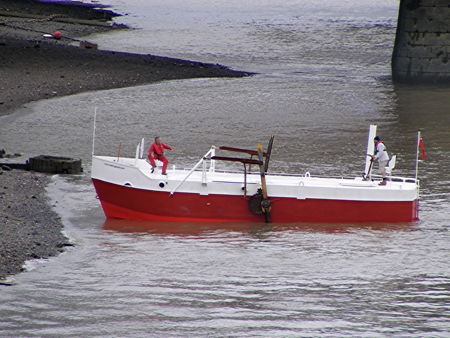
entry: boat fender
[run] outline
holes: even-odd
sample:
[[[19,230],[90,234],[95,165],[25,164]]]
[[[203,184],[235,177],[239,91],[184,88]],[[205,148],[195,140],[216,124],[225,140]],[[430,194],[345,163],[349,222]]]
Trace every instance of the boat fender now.
[[[165,186],[165,182],[161,182],[158,184],[160,188],[164,188]]]
[[[257,193],[251,196],[249,200],[248,201],[248,205],[249,211],[253,214],[257,216],[259,216],[263,215],[263,212],[261,207],[263,198],[262,195],[262,189],[258,189]]]

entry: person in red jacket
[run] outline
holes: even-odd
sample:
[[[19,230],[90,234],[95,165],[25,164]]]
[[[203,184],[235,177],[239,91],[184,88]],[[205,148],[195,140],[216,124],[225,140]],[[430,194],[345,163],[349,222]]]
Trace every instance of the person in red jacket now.
[[[167,159],[164,155],[164,149],[173,150],[173,148],[161,142],[160,137],[155,137],[155,140],[150,147],[148,153],[148,158],[152,167],[152,174],[154,171],[155,166],[156,168],[155,160],[159,160],[163,163],[162,172],[163,175],[167,175],[166,171],[168,164],[169,163]]]

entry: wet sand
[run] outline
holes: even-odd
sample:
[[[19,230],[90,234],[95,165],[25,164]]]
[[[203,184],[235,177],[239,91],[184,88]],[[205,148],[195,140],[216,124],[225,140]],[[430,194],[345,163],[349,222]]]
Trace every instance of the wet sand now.
[[[82,37],[90,34],[128,28],[111,24],[111,19],[117,15],[105,9],[95,10],[89,6],[40,3],[29,0],[0,0],[0,116],[12,113],[14,109],[28,102],[37,100],[89,91],[133,86],[166,80],[205,77],[243,77],[251,74],[232,70],[222,66],[150,55],[143,55],[100,50],[80,48],[79,43]],[[25,261],[29,259],[49,257],[58,254],[67,244],[67,239],[60,233],[63,227],[58,217],[48,203],[45,191],[49,178],[45,175],[19,171],[0,170],[0,280],[9,275],[20,272]],[[42,35],[60,31],[64,37],[60,39],[49,39]],[[7,152],[20,152],[20,149],[7,149]]]

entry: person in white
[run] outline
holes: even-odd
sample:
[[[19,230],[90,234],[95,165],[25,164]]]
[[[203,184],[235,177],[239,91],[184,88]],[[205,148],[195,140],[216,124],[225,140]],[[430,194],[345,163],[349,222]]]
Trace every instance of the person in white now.
[[[379,136],[374,137],[375,149],[375,153],[372,157],[372,161],[377,161],[379,166],[379,172],[381,175],[383,179],[380,185],[386,185],[386,167],[389,160],[389,158],[388,154],[386,150],[386,147],[383,142]]]

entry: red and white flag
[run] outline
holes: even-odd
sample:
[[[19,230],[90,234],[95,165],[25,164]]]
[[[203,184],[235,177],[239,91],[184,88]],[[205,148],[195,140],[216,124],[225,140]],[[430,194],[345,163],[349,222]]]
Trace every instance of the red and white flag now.
[[[426,153],[423,140],[422,137],[420,137],[419,142],[419,144],[418,144],[421,151],[421,158],[424,159],[425,159],[426,155]]]

